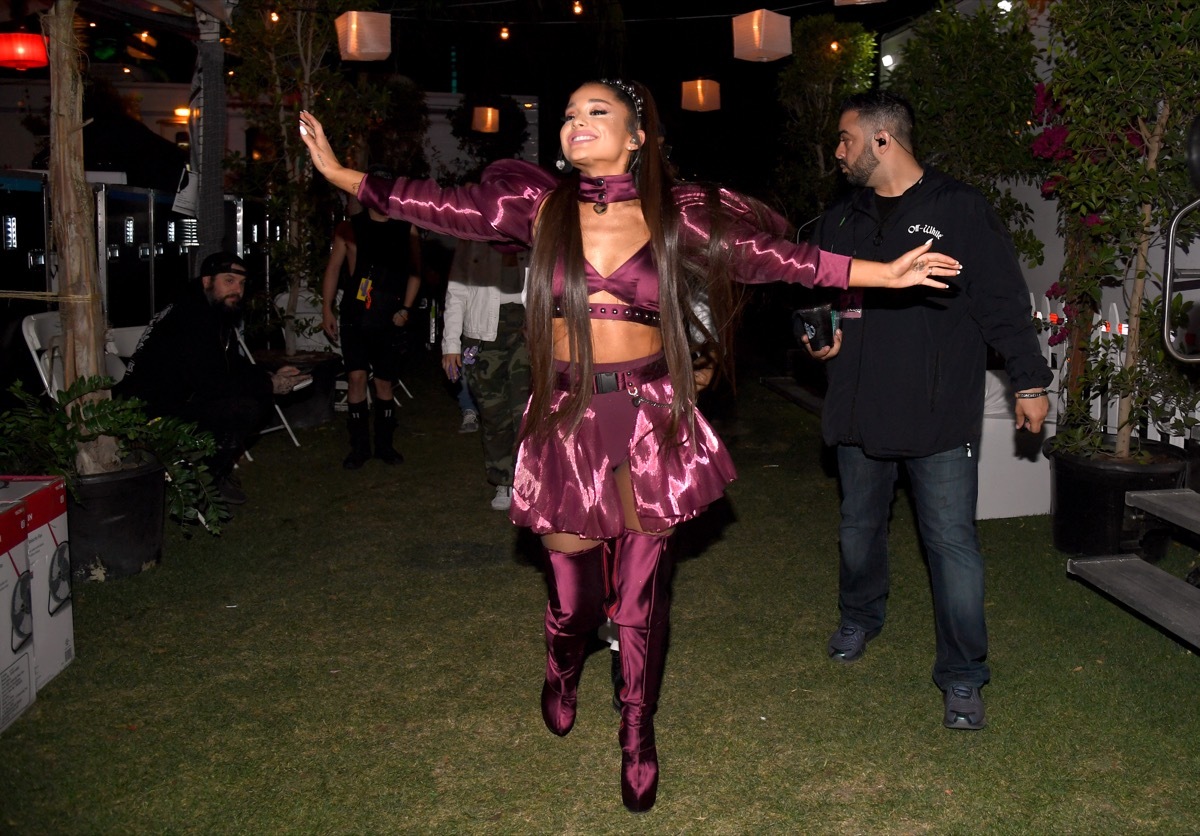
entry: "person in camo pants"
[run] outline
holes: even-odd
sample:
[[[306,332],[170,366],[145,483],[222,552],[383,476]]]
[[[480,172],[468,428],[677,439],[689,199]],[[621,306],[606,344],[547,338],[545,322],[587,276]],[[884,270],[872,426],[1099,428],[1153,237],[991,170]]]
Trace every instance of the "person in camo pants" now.
[[[529,396],[531,376],[530,358],[524,335],[525,308],[523,302],[525,254],[501,251],[486,243],[466,240],[459,242],[450,272],[444,311],[443,368],[451,381],[462,377],[479,410],[486,476],[496,490],[490,507],[507,512],[511,504],[516,443],[522,417]]]

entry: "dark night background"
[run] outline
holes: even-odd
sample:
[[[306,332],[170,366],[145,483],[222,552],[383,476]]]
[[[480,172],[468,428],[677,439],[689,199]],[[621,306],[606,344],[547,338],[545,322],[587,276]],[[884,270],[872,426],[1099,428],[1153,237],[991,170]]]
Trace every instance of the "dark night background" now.
[[[569,95],[583,80],[612,75],[640,80],[653,90],[666,123],[673,159],[685,177],[710,180],[763,197],[777,160],[782,114],[776,99],[777,75],[789,59],[760,63],[733,59],[732,17],[764,6],[757,0],[583,0],[584,15],[574,15],[571,0],[379,0],[375,9],[392,13],[393,55],[377,67],[407,75],[426,91],[456,91],[468,95],[519,94],[539,97],[541,164],[550,166],[557,152],[558,116]],[[151,0],[81,0],[79,14],[98,25],[84,30],[91,63],[130,63],[127,45],[147,56],[136,64],[150,81],[189,82],[194,64],[195,23],[191,18],[162,13]],[[840,21],[854,21],[879,34],[890,32],[937,5],[937,0],[887,0],[864,5],[835,7],[832,0],[812,0],[767,8],[792,18],[831,13]],[[705,77],[721,84],[721,110],[702,113],[685,112],[680,107],[680,82]],[[147,29],[157,37],[154,48],[136,41],[136,34]],[[623,25],[599,26],[598,18],[623,20]],[[510,40],[499,39],[500,26],[509,26]],[[28,12],[40,4],[36,0],[25,5]],[[280,7],[303,0],[281,0]]]

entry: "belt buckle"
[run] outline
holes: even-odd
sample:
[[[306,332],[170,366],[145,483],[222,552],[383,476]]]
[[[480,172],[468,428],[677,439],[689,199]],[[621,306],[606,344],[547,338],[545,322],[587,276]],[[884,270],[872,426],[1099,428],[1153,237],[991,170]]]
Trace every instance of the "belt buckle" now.
[[[615,392],[619,390],[619,372],[607,372],[594,374],[595,384],[595,394],[605,394]]]

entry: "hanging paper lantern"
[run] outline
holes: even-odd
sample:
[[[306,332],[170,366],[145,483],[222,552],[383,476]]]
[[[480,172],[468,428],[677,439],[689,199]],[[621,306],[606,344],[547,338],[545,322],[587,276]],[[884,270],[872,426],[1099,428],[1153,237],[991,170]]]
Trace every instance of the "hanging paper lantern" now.
[[[391,52],[390,14],[384,13],[351,11],[344,13],[337,18],[335,22],[341,56],[342,60],[367,61],[376,61],[386,59]]]
[[[473,111],[471,128],[475,131],[485,133],[496,133],[499,129],[499,111],[497,108],[485,107],[475,107]]]
[[[707,79],[699,79],[682,83],[682,109],[696,112],[713,111],[720,109],[720,86],[718,82]]]
[[[23,71],[30,69],[43,67],[49,64],[45,40],[42,35],[21,31],[16,32],[0,33],[0,66]]]
[[[791,54],[792,46],[790,17],[763,9],[733,17],[734,55],[737,59],[762,62],[773,61]]]

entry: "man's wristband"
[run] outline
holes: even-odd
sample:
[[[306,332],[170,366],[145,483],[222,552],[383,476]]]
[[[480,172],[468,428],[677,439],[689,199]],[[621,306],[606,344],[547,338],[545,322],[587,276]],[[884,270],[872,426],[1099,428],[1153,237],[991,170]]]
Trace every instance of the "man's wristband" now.
[[[406,315],[410,315],[411,311],[410,307],[406,306],[402,306],[396,313],[402,313]]]
[[[1029,399],[1045,397],[1049,397],[1049,390],[1043,390],[1035,392],[1016,392],[1015,397],[1019,399]]]

